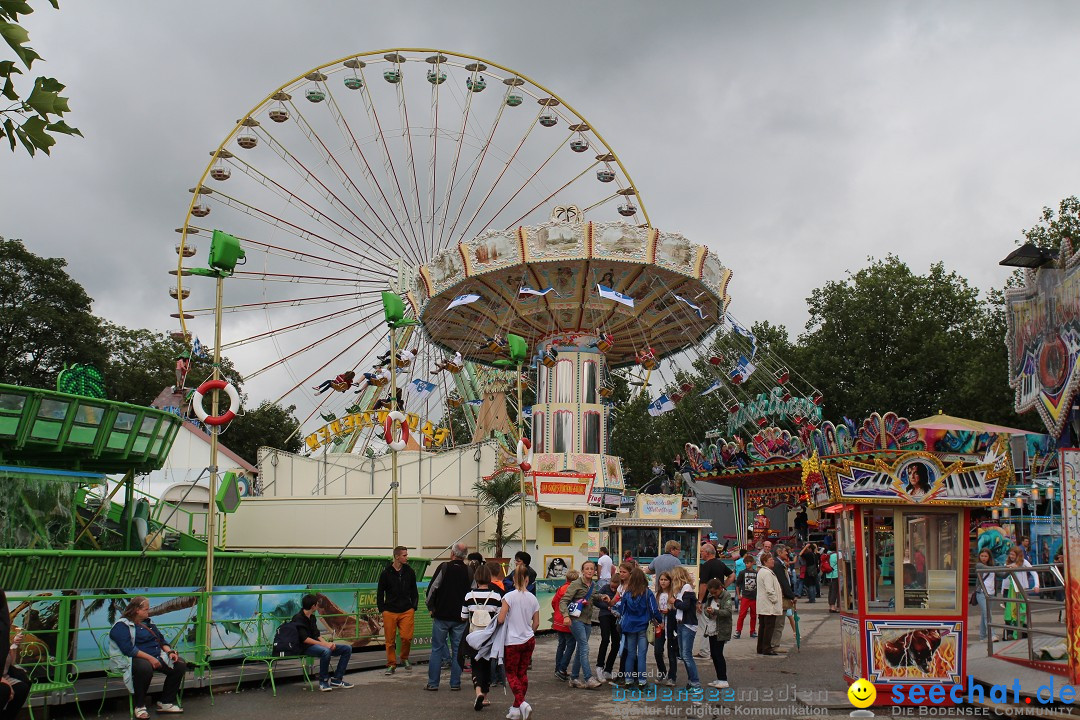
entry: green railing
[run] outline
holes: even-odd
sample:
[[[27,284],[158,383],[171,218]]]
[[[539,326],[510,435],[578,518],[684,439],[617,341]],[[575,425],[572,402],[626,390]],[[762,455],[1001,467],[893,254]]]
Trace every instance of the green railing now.
[[[144,472],[159,469],[167,456],[183,421],[180,417],[157,409],[33,388],[0,384],[0,464],[21,465],[72,470],[87,470],[105,473]]]
[[[30,666],[43,658],[29,656],[44,651],[57,666],[68,664],[76,667],[80,678],[106,671],[109,659],[109,632],[132,596],[143,595],[150,599],[152,618],[168,641],[196,667],[208,667],[209,662],[226,663],[268,651],[277,627],[299,611],[301,597],[311,592],[319,597],[320,630],[326,638],[351,644],[355,649],[379,652],[383,641],[381,618],[375,605],[376,585],[368,584],[324,584],[301,587],[222,588],[210,594],[188,589],[141,591],[86,591],[78,594],[8,593],[13,625],[23,629],[25,647],[19,651],[19,663]],[[421,602],[415,619],[414,647],[430,646],[432,620]],[[213,607],[210,642],[207,647],[206,598],[210,597]]]
[[[205,579],[206,553],[182,552],[113,552],[66,550],[0,550],[0,586],[9,591],[79,591],[91,588],[169,588],[202,587]],[[388,557],[287,554],[217,551],[214,558],[215,587],[304,586],[352,585],[377,582],[379,574],[389,561]],[[429,560],[411,557],[409,562],[418,578],[423,576]]]

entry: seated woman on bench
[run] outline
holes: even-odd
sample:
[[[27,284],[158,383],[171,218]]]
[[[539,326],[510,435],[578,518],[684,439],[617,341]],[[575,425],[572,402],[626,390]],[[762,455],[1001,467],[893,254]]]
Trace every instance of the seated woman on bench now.
[[[134,715],[137,720],[147,720],[149,716],[146,705],[146,695],[155,672],[161,672],[166,676],[156,709],[158,713],[182,713],[183,709],[176,704],[177,694],[187,670],[187,664],[166,641],[159,629],[149,620],[150,602],[146,597],[138,596],[133,598],[123,612],[123,617],[110,629],[109,638],[123,656],[131,658],[123,676],[125,683],[134,696]]]

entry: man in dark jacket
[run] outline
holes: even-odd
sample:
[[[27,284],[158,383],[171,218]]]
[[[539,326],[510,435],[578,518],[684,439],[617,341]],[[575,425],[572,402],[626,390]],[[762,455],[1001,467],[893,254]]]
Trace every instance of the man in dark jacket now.
[[[771,651],[779,653],[787,651],[780,648],[784,626],[787,622],[787,615],[794,612],[796,598],[790,580],[788,570],[792,563],[792,559],[786,546],[781,544],[776,547],[776,559],[774,571],[781,588],[783,599],[784,614],[776,620],[773,630],[771,644]]]
[[[418,589],[415,573],[408,563],[408,549],[403,546],[396,546],[393,552],[393,561],[384,569],[379,578],[377,589],[377,608],[382,616],[387,657],[386,675],[392,675],[397,665],[395,654],[396,635],[400,634],[401,642],[401,666],[407,670],[411,670],[409,659],[411,643],[413,636],[415,612],[418,606]]]
[[[301,605],[302,609],[290,620],[297,626],[300,643],[304,646],[304,653],[319,658],[320,664],[320,691],[327,691],[338,689],[348,689],[355,686],[343,679],[344,674],[352,655],[352,649],[350,645],[335,643],[321,639],[315,614],[315,608],[318,602],[317,595],[307,594],[302,598]],[[329,673],[331,656],[340,656],[333,679]]]
[[[432,650],[429,658],[427,690],[436,692],[439,688],[441,665],[447,653],[447,641],[449,640],[449,657],[451,665],[450,684],[451,690],[460,690],[462,667],[458,660],[460,644],[468,623],[461,620],[461,609],[471,584],[467,568],[464,562],[468,552],[465,543],[456,543],[452,549],[452,559],[440,565],[431,581],[435,588],[427,600],[433,621],[432,634]]]

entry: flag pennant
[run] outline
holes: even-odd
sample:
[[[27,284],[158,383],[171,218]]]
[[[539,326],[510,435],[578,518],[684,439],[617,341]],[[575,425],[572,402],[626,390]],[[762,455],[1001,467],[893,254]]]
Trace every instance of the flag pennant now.
[[[545,296],[549,293],[555,293],[556,296],[560,296],[551,285],[541,291],[527,286],[522,286],[519,291],[519,295],[541,296]]]
[[[597,284],[596,288],[599,295],[603,298],[615,301],[621,303],[630,307],[634,307],[634,298],[628,296],[618,292],[609,287],[603,285]]]
[[[666,394],[662,394],[655,401],[648,406],[648,413],[652,416],[658,416],[675,409],[676,405]]]
[[[723,383],[719,380],[715,380],[710,386],[700,393],[699,392],[699,396],[706,396],[710,394],[723,387]]]
[[[197,357],[206,358],[207,354],[204,347],[197,336],[193,339],[192,350],[192,355]]]
[[[466,404],[470,406],[477,407],[481,406],[483,403],[483,401],[478,399],[476,400],[471,400],[466,402]]]
[[[733,383],[740,384],[748,380],[756,369],[756,365],[751,362],[745,355],[740,355],[739,359],[735,366],[729,373],[729,377]]]
[[[455,297],[447,307],[447,310],[472,303],[480,299],[480,295],[471,293]]]
[[[425,398],[433,394],[436,389],[436,385],[421,379],[415,379],[408,383],[414,395],[418,398]]]
[[[531,418],[533,413],[532,407],[530,406],[524,409],[522,414],[523,418]]]
[[[706,315],[703,310],[702,307],[679,295],[673,293],[675,298],[685,304],[697,314],[700,319],[705,319]]]
[[[750,340],[752,344],[751,356],[750,357],[751,361],[756,356],[757,346],[756,336],[752,332],[741,325],[732,317],[730,313],[726,313],[726,320],[731,326],[732,330],[736,333]]]

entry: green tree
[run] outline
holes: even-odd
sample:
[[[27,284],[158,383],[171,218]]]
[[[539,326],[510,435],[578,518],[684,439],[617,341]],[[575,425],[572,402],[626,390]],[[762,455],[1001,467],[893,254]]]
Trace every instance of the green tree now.
[[[252,464],[257,462],[258,447],[267,446],[294,453],[299,452],[304,440],[298,431],[300,423],[294,414],[296,407],[292,405],[286,407],[269,401],[263,401],[257,408],[244,410],[228,427],[221,437],[221,441],[231,450]]]
[[[1070,196],[1060,201],[1056,212],[1052,207],[1044,207],[1039,222],[1034,226],[1021,232],[1025,241],[1029,241],[1042,248],[1057,250],[1060,246],[1062,238],[1069,238],[1072,242],[1075,249],[1080,241],[1080,200],[1075,196]]]
[[[131,329],[105,321],[103,331],[104,341],[108,354],[108,360],[103,372],[109,398],[140,405],[148,405],[166,388],[175,385],[175,365],[179,354],[190,352],[190,346],[180,343],[167,334],[146,329]],[[212,360],[207,357],[194,357],[188,375],[187,388],[196,387],[212,374]],[[222,357],[222,376],[241,391],[242,387],[241,377],[227,357]]]
[[[67,261],[61,258],[43,258],[27,250],[21,240],[6,240],[0,236],[0,382],[41,387],[53,387],[58,373],[66,364],[85,363],[100,368],[104,367],[107,354],[100,340],[101,322],[92,314],[92,300],[81,285],[66,272]]]
[[[1016,423],[1005,374],[1003,315],[995,301],[984,297],[959,274],[946,271],[942,263],[933,264],[926,275],[917,275],[895,255],[881,260],[870,259],[870,264],[842,281],[832,281],[815,290],[808,299],[810,317],[796,353],[795,364],[824,394],[826,417],[862,419],[871,412],[891,410],[914,419],[940,411],[986,421]]]
[[[66,87],[54,78],[40,76],[35,79],[28,93],[16,87],[16,75],[22,75],[19,64],[30,70],[33,63],[42,57],[27,44],[30,35],[19,23],[19,16],[32,14],[33,9],[27,0],[0,0],[0,35],[14,53],[18,60],[0,60],[0,80],[2,84],[0,106],[0,138],[7,137],[13,152],[18,141],[32,157],[39,150],[48,155],[56,141],[52,134],[83,135],[78,129],[67,125],[62,116],[70,110],[67,98],[58,95]],[[48,0],[54,9],[58,9],[58,0]],[[11,102],[7,107],[3,106],[5,100]]]
[[[517,506],[521,500],[520,491],[520,479],[517,472],[501,471],[489,480],[479,480],[474,483],[473,490],[481,506],[489,512],[495,512],[496,526],[493,536],[482,543],[483,549],[498,558],[503,557],[503,549],[506,543],[516,540],[519,536],[520,528],[511,532],[507,531],[505,512]]]

